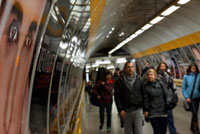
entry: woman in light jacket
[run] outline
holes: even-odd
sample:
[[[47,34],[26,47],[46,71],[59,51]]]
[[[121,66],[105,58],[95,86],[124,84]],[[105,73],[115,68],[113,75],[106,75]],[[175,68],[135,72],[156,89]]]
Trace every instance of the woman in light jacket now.
[[[198,123],[198,113],[200,98],[199,86],[200,82],[200,76],[199,71],[197,65],[198,64],[193,63],[191,64],[190,64],[186,71],[187,73],[188,74],[184,75],[182,86],[182,91],[183,95],[186,100],[187,103],[191,103],[192,105],[192,117],[190,130],[194,133],[200,133]],[[193,94],[191,98],[190,97],[193,87],[194,83],[195,84]],[[195,80],[195,76],[196,78],[196,83]]]

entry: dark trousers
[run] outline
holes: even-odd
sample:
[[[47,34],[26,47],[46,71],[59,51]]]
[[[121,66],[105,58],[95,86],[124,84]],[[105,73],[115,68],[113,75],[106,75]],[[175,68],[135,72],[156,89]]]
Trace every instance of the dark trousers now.
[[[198,121],[198,112],[200,99],[192,99],[191,103],[192,105],[192,122]]]
[[[111,116],[112,106],[112,102],[108,103],[100,104],[99,108],[100,120],[100,124],[103,125],[104,123],[104,116],[105,110],[106,108],[107,118],[107,128],[110,128],[111,126]]]
[[[173,113],[172,110],[169,110],[168,113],[168,119],[167,117],[168,122],[168,126],[170,133],[171,134],[176,134],[176,129],[174,123]]]
[[[167,117],[153,117],[155,118],[151,118],[149,119],[153,128],[154,134],[166,134],[167,130]]]

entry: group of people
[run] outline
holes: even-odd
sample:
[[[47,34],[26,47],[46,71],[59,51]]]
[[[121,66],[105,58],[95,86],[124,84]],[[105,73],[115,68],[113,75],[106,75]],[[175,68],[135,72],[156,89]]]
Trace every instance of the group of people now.
[[[142,77],[135,72],[134,65],[131,61],[126,62],[122,71],[120,71],[118,67],[113,77],[111,71],[106,71],[103,79],[97,82],[93,88],[93,94],[95,94],[99,100],[100,104],[99,108],[100,110],[100,124],[99,129],[101,130],[104,125],[104,111],[106,108],[107,116],[107,131],[110,132],[111,130],[111,116],[113,97],[113,93],[117,109],[121,118],[121,124],[124,129],[125,134],[142,134],[143,119],[148,122],[150,122],[154,132],[154,134],[167,134],[167,125],[171,134],[178,134],[174,122],[173,113],[171,109],[166,109],[166,100],[165,95],[176,91],[176,87],[173,80],[171,76],[167,71],[168,67],[165,62],[161,62],[155,70],[153,67],[146,67]],[[192,107],[192,118],[190,130],[194,133],[200,133],[198,125],[198,112],[200,97],[199,85],[200,81],[200,76],[198,68],[196,64],[192,63],[187,70],[187,74],[184,76],[183,81],[182,91],[187,103],[190,103]],[[194,91],[192,97],[190,95],[194,87]],[[195,86],[192,85],[195,84]]]

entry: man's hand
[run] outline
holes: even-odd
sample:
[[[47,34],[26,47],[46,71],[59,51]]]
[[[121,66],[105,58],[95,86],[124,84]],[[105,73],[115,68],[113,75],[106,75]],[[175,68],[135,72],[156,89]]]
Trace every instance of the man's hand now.
[[[144,112],[144,117],[147,118],[149,114],[148,112]]]
[[[126,117],[126,113],[123,109],[120,113],[121,118],[122,118],[124,121]]]

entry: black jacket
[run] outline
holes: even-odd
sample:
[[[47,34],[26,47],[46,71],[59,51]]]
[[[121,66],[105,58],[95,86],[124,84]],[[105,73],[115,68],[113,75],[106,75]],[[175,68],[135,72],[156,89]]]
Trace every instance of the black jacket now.
[[[165,95],[169,92],[167,88],[165,86],[162,81],[157,79],[155,82],[147,82],[144,87],[144,112],[149,112],[149,117],[154,116],[158,117],[164,115],[168,114],[167,113],[167,111],[165,103]],[[164,93],[165,91],[165,94]]]
[[[135,109],[142,108],[143,106],[143,96],[142,85],[141,80],[139,76],[136,76],[135,83],[134,81],[133,88],[131,89],[129,88],[127,83],[122,74],[115,83],[114,88],[114,93],[115,101],[117,108],[119,112],[123,110],[130,109]]]

